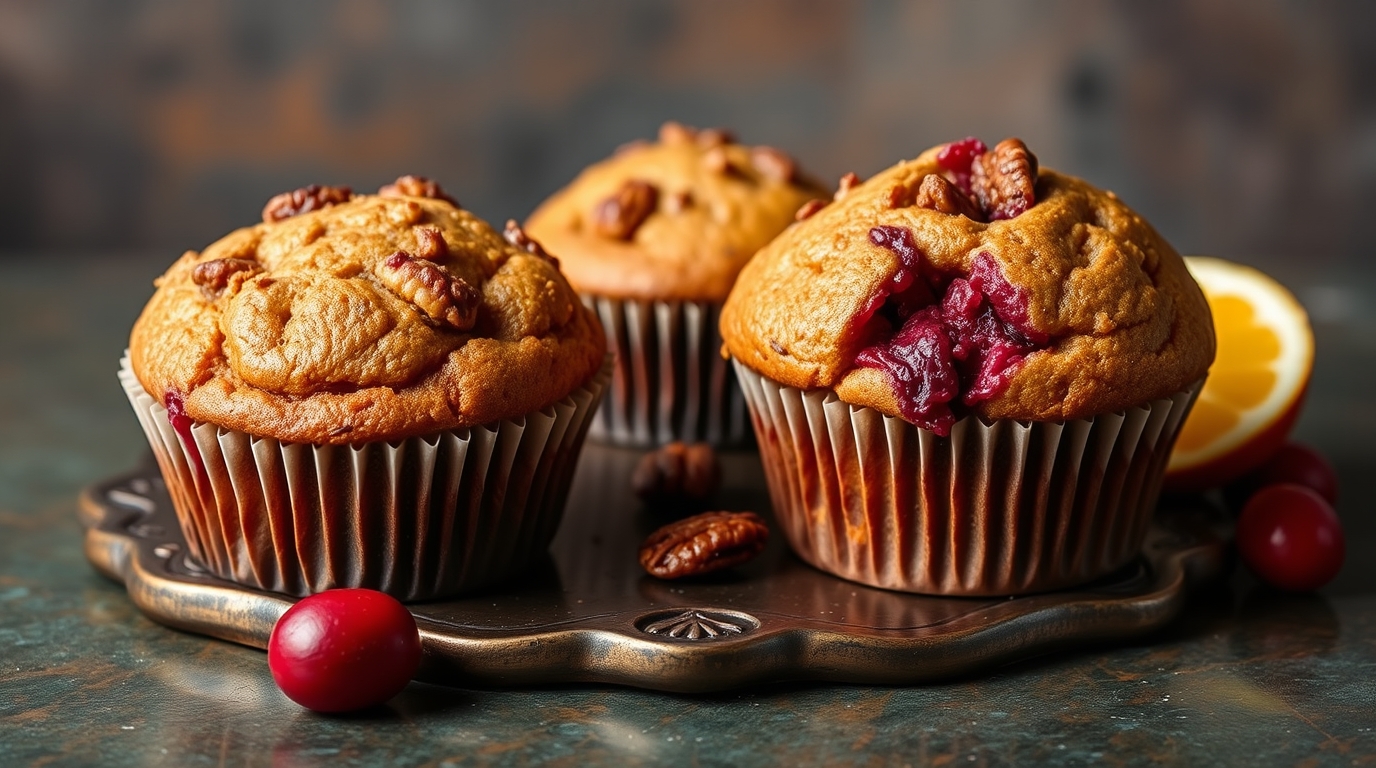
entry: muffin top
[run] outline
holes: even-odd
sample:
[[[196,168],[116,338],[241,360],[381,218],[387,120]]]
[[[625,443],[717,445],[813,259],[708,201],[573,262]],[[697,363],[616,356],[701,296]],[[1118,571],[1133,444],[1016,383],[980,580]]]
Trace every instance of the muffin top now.
[[[1016,138],[990,149],[974,138],[933,148],[862,183],[844,180],[832,204],[805,208],[806,217],[762,249],[743,271],[722,312],[721,329],[728,352],[754,371],[797,388],[833,388],[839,397],[946,435],[955,419],[972,412],[988,419],[1064,420],[1117,411],[1180,391],[1203,377],[1214,357],[1213,326],[1205,299],[1172,246],[1112,193],[1038,166],[1035,156]]]
[[[374,195],[355,195],[342,187],[310,187],[275,197],[264,210],[263,223],[235,231],[199,252],[186,252],[156,283],[157,289],[133,328],[129,351],[135,375],[152,397],[196,420],[291,442],[338,444],[394,439],[513,418],[558,401],[586,381],[604,363],[605,343],[601,328],[559,272],[558,263],[511,221],[503,235],[459,206],[431,181],[405,176]]]
[[[580,291],[614,298],[719,301],[726,297],[739,271],[754,253],[793,221],[795,212],[807,201],[828,195],[819,185],[803,176],[790,156],[772,147],[739,145],[725,130],[696,130],[670,121],[661,128],[658,143],[638,142],[623,146],[614,156],[584,170],[573,182],[541,204],[526,222],[526,229],[560,257],[569,280]]]

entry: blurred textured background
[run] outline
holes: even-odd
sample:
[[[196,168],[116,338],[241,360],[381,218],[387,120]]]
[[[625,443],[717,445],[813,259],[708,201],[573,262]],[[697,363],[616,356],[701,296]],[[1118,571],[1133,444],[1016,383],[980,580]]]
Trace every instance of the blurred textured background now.
[[[1045,163],[1113,189],[1155,223],[1180,249],[1258,263],[1344,266],[1376,245],[1365,207],[1376,186],[1376,3],[1294,0],[871,2],[828,0],[402,0],[293,1],[0,0],[0,251],[167,249],[166,261],[256,218],[269,195],[310,183],[337,183],[368,191],[406,171],[435,177],[476,213],[493,220],[524,216],[535,203],[625,140],[651,136],[663,119],[732,127],[746,142],[774,144],[795,154],[814,174],[833,181],[847,170],[866,175],[933,144],[973,134],[992,142],[1010,134],[1024,138]]]

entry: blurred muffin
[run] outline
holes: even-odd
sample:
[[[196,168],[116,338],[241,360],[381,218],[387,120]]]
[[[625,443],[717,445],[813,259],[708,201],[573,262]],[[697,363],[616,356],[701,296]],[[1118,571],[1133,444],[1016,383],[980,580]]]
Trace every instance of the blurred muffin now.
[[[617,359],[607,403],[593,428],[594,434],[618,443],[647,445],[675,440],[733,443],[749,438],[744,406],[729,367],[719,355],[718,315],[739,271],[757,250],[790,224],[798,207],[826,193],[801,174],[791,157],[772,147],[739,145],[725,130],[696,130],[670,121],[661,128],[658,143],[636,142],[583,171],[574,181],[542,203],[526,222],[527,230],[559,256],[570,282],[600,316]]]
[[[514,573],[546,546],[557,525],[576,455],[607,376],[603,331],[560,274],[557,263],[515,227],[501,236],[425,179],[404,177],[375,195],[352,195],[347,188],[311,187],[276,197],[264,208],[263,223],[235,231],[200,252],[187,252],[156,283],[158,289],[135,324],[121,377],[162,468],[192,554],[215,575],[259,588],[298,595],[335,587],[370,587],[415,601],[489,584]]]
[[[721,331],[746,391],[778,515],[792,546],[807,562],[844,577],[882,587],[935,594],[989,595],[1034,592],[1073,586],[1110,573],[1133,559],[1145,538],[1171,445],[1215,354],[1209,308],[1178,254],[1147,223],[1109,192],[1040,167],[1022,142],[1012,138],[989,150],[974,138],[933,148],[850,189],[766,246],[744,270],[722,312]]]

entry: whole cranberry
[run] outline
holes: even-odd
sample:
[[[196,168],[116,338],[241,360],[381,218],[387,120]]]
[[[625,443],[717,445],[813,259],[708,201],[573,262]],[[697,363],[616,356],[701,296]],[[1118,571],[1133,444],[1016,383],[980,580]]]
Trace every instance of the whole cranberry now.
[[[1237,546],[1242,559],[1258,577],[1270,584],[1285,590],[1299,592],[1314,590],[1329,582],[1341,568],[1345,552],[1344,534],[1337,515],[1325,499],[1312,489],[1296,484],[1285,483],[1262,488],[1245,504],[1236,526]]]
[[[413,615],[397,600],[381,592],[365,589],[335,589],[308,596],[290,608],[276,623],[268,643],[268,663],[275,682],[286,695],[300,705],[319,712],[346,712],[380,704],[398,694],[413,676],[421,661],[421,642]]]
[[[1287,442],[1272,457],[1259,467],[1228,486],[1224,491],[1230,506],[1239,510],[1255,492],[1264,486],[1282,483],[1293,483],[1311,488],[1328,501],[1330,505],[1336,505],[1338,494],[1338,480],[1336,472],[1326,458],[1310,446],[1295,442]]]

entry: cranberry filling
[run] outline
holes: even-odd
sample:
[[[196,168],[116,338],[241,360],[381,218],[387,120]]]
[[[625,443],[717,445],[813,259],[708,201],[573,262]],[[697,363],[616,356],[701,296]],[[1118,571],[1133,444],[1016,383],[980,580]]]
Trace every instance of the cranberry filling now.
[[[969,137],[946,145],[937,154],[937,163],[940,168],[950,173],[952,181],[967,195],[971,193],[971,185],[970,181],[973,163],[980,156],[988,151],[987,146],[976,137]]]
[[[180,392],[174,389],[169,389],[165,396],[165,405],[168,421],[178,435],[186,451],[193,461],[199,478],[206,479],[207,475],[199,450],[191,430],[194,423],[193,419],[186,413],[184,397]]]
[[[887,371],[905,419],[945,437],[956,419],[955,408],[973,405],[1001,393],[1027,355],[1048,345],[1049,337],[1029,327],[1027,298],[1020,289],[1008,282],[991,255],[984,251],[975,256],[969,276],[949,279],[939,302],[916,306],[918,286],[927,294],[925,282],[916,280],[919,254],[908,230],[896,227],[874,227],[869,234],[872,241],[897,253],[902,264],[892,283],[904,289],[879,292],[857,319],[866,324],[877,312],[899,329],[890,339],[864,348],[855,359],[859,366]]]

